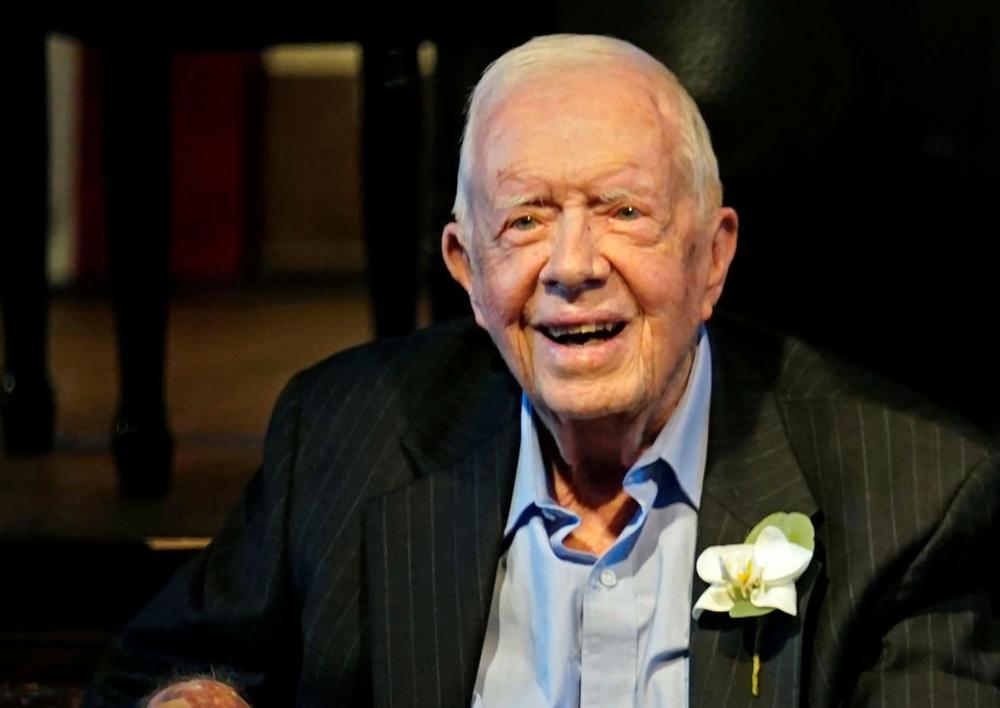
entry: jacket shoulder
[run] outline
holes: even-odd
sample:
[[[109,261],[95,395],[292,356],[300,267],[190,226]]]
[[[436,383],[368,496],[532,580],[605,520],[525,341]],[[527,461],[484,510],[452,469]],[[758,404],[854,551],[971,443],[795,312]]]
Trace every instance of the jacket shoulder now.
[[[984,454],[996,446],[984,431],[950,409],[899,383],[869,370],[834,353],[793,336],[729,315],[712,331],[721,346],[735,349],[750,361],[757,372],[764,377],[780,404],[795,407],[860,407],[881,412],[892,419],[909,420],[916,424],[933,426],[950,439],[959,440]]]
[[[392,400],[394,406],[403,408],[410,413],[424,402],[445,397],[458,381],[496,366],[497,357],[488,337],[469,319],[463,318],[427,328],[408,335],[380,340],[356,346],[334,354],[299,372],[289,381],[288,388],[296,389],[306,414],[329,413],[334,408],[362,404],[361,398],[367,401]]]
[[[472,444],[478,429],[491,429],[491,417],[505,417],[509,402],[516,400],[516,386],[487,335],[468,318],[427,328],[411,335],[377,341],[339,352],[294,375],[283,391],[271,419],[265,453],[293,455],[298,490],[310,490],[315,483],[329,490],[339,486],[322,480],[336,479],[342,481],[361,479],[360,488],[339,494],[370,496],[410,480],[412,466],[403,460],[403,441],[421,433],[459,450]]]

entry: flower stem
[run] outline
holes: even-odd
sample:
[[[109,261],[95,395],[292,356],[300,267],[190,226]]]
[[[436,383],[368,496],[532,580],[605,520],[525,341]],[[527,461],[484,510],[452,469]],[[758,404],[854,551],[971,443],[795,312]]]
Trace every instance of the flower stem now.
[[[763,630],[763,616],[756,620],[755,627],[754,650],[753,657],[751,683],[751,693],[754,698],[759,697],[760,650],[761,646]]]

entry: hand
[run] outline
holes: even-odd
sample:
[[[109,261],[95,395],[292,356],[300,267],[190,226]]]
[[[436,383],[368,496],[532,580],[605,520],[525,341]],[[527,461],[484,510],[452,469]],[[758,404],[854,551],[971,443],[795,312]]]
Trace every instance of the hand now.
[[[248,704],[239,696],[233,688],[223,683],[209,679],[194,679],[173,684],[156,693],[147,704],[147,708],[249,708]]]

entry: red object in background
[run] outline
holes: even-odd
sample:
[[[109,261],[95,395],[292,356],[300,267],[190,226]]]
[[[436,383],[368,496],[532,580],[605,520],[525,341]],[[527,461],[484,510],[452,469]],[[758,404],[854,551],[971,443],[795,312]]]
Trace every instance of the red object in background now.
[[[238,276],[242,259],[247,213],[247,107],[256,53],[181,53],[174,57],[172,79],[172,163],[173,169],[171,267],[173,276],[179,279],[206,280],[226,280]]]
[[[223,281],[239,276],[247,224],[248,199],[247,180],[248,111],[258,108],[248,106],[257,59],[253,52],[175,54],[172,64],[172,200],[171,275],[176,280]],[[79,157],[80,167],[77,278],[82,281],[104,280],[107,274],[106,202],[102,169],[101,69],[99,52],[88,48],[83,53]]]

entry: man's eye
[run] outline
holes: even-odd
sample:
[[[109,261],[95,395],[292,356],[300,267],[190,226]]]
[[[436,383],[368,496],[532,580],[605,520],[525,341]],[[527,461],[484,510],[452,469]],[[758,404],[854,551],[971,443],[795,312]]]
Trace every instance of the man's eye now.
[[[625,220],[633,220],[639,218],[640,214],[639,210],[631,206],[625,206],[616,210],[614,214],[614,218]]]
[[[531,215],[525,215],[517,218],[511,222],[510,227],[517,230],[526,231],[530,230],[536,227],[538,223]]]

